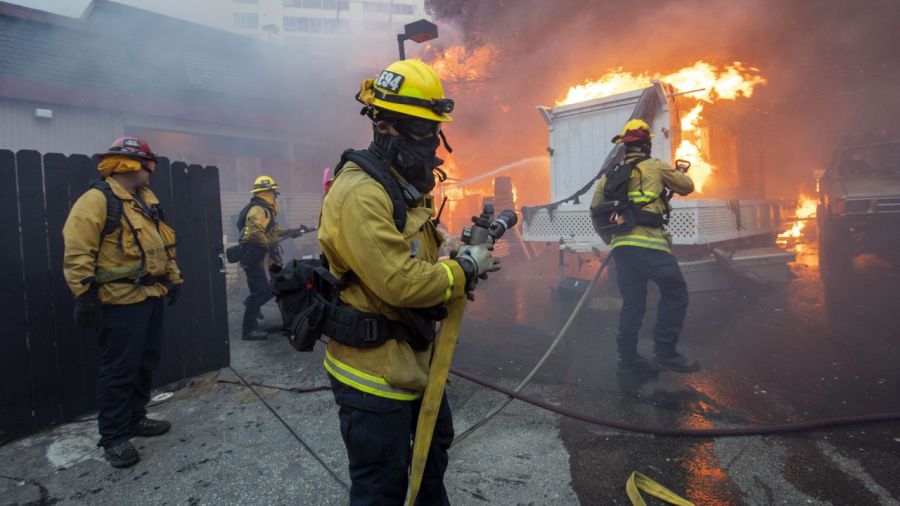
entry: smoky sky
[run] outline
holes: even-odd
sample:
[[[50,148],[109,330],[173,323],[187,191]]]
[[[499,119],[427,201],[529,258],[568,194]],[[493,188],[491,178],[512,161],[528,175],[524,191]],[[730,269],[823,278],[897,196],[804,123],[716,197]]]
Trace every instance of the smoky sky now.
[[[536,104],[552,105],[572,85],[601,76],[609,68],[621,67],[630,72],[669,72],[703,59],[720,65],[738,61],[759,68],[768,81],[751,99],[715,107],[738,112],[745,127],[757,130],[760,150],[766,162],[769,196],[788,197],[800,185],[811,186],[812,170],[824,168],[837,145],[843,142],[864,142],[897,135],[896,115],[900,108],[900,55],[900,2],[893,0],[850,1],[784,0],[727,1],[723,0],[632,1],[542,0],[491,1],[485,0],[427,0],[426,5],[438,24],[455,27],[470,48],[489,42],[500,48],[498,60],[491,70],[492,77],[476,94],[459,89],[457,130],[467,122],[475,132],[467,135],[468,143],[489,142],[539,153],[546,145],[546,127],[533,111]],[[511,104],[510,114],[500,119],[481,106],[486,99]],[[516,155],[493,152],[499,161]],[[466,108],[465,99],[478,103],[478,107]]]

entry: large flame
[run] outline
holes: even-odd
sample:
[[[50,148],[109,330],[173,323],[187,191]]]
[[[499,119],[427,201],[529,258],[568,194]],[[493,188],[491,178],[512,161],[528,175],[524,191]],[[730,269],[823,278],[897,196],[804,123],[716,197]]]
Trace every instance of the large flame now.
[[[670,84],[678,93],[691,92],[691,97],[711,103],[718,99],[733,100],[742,97],[751,97],[755,87],[766,82],[755,67],[746,68],[740,61],[721,68],[701,60],[690,66],[669,74],[636,74],[624,71],[621,67],[610,70],[599,79],[574,86],[569,89],[565,98],[556,102],[557,106],[566,105],[648,87],[656,80]]]
[[[441,50],[429,45],[424,48],[426,55],[425,62],[431,66],[445,84],[452,84],[465,82],[470,83],[486,79],[491,77],[490,67],[494,64],[498,56],[498,48],[489,43],[484,45],[469,49],[463,46],[454,46]]]
[[[817,199],[801,194],[799,198],[795,214],[796,221],[790,229],[778,235],[778,239],[796,239],[801,237],[802,232],[806,226],[806,220],[816,217],[817,207]]]
[[[621,68],[611,70],[599,79],[570,87],[565,98],[557,101],[556,106],[566,105],[649,87],[656,79],[672,86],[676,92],[699,102],[681,120],[681,140],[675,151],[675,158],[686,159],[692,163],[690,175],[694,181],[696,190],[702,192],[704,184],[716,169],[705,157],[702,142],[706,132],[702,124],[704,103],[713,103],[719,100],[735,100],[739,98],[752,96],[755,87],[766,82],[757,68],[747,68],[739,61],[721,68],[701,60],[692,65],[669,74],[637,74],[626,72]]]

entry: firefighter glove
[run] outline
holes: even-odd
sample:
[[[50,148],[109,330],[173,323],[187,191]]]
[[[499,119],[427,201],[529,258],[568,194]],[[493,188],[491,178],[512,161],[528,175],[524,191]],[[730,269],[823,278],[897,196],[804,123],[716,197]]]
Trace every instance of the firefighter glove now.
[[[168,306],[173,306],[179,298],[181,288],[181,284],[171,284],[167,286],[167,292],[166,296],[168,300]]]
[[[84,293],[75,298],[74,320],[77,327],[84,328],[89,330],[98,331],[102,328],[103,313],[101,303],[99,299],[99,286],[94,284]]]
[[[467,283],[467,290],[473,290],[478,278],[486,279],[487,273],[500,270],[500,259],[492,256],[493,245],[486,243],[470,246],[465,246],[456,257],[465,274]]]

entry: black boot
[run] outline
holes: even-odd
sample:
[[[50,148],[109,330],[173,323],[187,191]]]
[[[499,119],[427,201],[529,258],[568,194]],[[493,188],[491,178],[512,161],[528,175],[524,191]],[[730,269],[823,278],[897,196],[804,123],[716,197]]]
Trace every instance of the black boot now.
[[[700,367],[699,363],[688,359],[679,353],[673,350],[667,350],[663,351],[657,351],[652,362],[658,369],[671,371],[681,373],[690,373],[698,371]]]
[[[647,359],[636,353],[634,354],[620,355],[617,364],[617,375],[639,377],[654,377],[658,376],[658,370]]]
[[[152,437],[164,434],[170,430],[171,426],[170,422],[163,420],[156,420],[145,417],[132,426],[132,435],[142,437]]]
[[[140,460],[139,454],[132,444],[127,440],[105,447],[104,450],[105,457],[112,467],[121,468],[132,466]]]

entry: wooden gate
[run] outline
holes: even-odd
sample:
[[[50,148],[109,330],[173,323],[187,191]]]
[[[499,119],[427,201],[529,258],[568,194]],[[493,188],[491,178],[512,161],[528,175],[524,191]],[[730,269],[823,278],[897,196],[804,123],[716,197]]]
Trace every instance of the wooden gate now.
[[[97,176],[96,160],[84,155],[41,154],[35,151],[0,151],[0,215],[7,235],[0,238],[0,417],[0,443],[50,424],[66,421],[96,408],[96,380],[99,349],[96,334],[73,326],[74,300],[62,275],[63,247],[62,229],[71,206]],[[218,169],[160,159],[150,185],[160,200],[168,221],[178,233],[178,262],[185,280],[178,303],[166,311],[161,365],[154,376],[154,387],[229,365],[229,353],[224,271],[221,258],[222,238]]]

